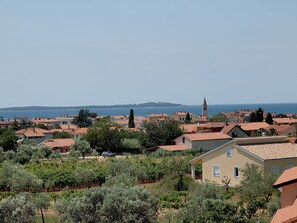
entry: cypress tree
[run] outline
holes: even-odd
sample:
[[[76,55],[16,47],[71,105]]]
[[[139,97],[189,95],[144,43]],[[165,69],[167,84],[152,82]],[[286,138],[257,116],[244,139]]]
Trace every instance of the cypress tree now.
[[[128,124],[128,128],[135,128],[134,116],[134,112],[133,109],[130,109],[129,120]]]
[[[273,119],[271,113],[267,113],[267,115],[265,119],[265,122],[271,125],[273,124]]]
[[[250,115],[250,122],[256,122],[257,121],[256,117],[256,113],[255,112],[251,112]]]
[[[258,110],[256,112],[256,121],[259,122],[263,122],[264,119],[263,114],[264,112],[262,108],[258,108]]]
[[[189,113],[187,113],[185,119],[185,123],[187,124],[191,123],[191,118]]]

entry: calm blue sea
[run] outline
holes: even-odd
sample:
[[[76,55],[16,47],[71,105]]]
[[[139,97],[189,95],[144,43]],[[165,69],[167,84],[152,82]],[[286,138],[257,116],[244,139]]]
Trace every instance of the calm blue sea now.
[[[209,105],[208,108],[209,112],[209,116],[217,114],[220,112],[228,112],[236,110],[247,109],[256,109],[260,107],[264,109],[264,111],[268,112],[277,113],[282,113],[297,114],[297,103],[284,103],[282,104],[278,103],[275,104],[245,104],[223,105]],[[2,116],[5,120],[9,119],[13,119],[17,117],[27,117],[32,118],[37,117],[41,117],[52,118],[64,114],[77,115],[80,109],[74,109],[71,108],[67,109],[60,109],[38,110],[22,110],[14,109],[2,111],[0,109],[0,117]],[[186,111],[192,113],[196,115],[200,115],[202,107],[201,105],[184,105],[186,106],[166,107],[161,107],[133,108],[136,116],[146,116],[150,114],[157,113],[171,114],[177,111]],[[109,116],[118,115],[128,115],[131,108],[99,108],[97,109],[90,109],[91,112],[95,112],[99,115],[111,115]]]

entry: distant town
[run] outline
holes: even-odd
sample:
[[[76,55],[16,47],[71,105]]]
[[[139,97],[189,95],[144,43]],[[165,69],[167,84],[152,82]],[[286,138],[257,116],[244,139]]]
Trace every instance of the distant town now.
[[[242,222],[255,222],[259,217],[272,222],[283,222],[274,219],[287,219],[282,213],[284,208],[295,205],[296,192],[283,190],[279,199],[275,188],[285,188],[296,184],[297,178],[293,170],[297,164],[297,114],[278,114],[266,112],[260,107],[254,110],[246,109],[229,112],[221,112],[210,117],[207,101],[204,97],[200,115],[195,115],[187,111],[177,111],[171,114],[150,114],[146,116],[140,116],[134,115],[134,110],[130,109],[130,115],[100,116],[88,109],[81,109],[77,115],[62,114],[54,118],[40,117],[31,118],[21,117],[5,120],[0,118],[0,160],[2,164],[0,171],[0,189],[5,193],[9,192],[59,191],[71,187],[75,189],[125,184],[129,189],[132,185],[151,183],[156,191],[161,185],[166,184],[166,174],[174,179],[165,191],[160,190],[157,194],[162,210],[172,214],[171,207],[181,211],[176,215],[188,222],[201,217],[181,214],[188,210],[188,204],[183,197],[193,194],[188,184],[195,184],[199,187],[214,187],[231,200],[215,198],[221,202],[228,202],[222,205],[235,205],[234,214],[237,219],[247,219]],[[24,175],[28,174],[28,180],[34,182],[21,185],[21,178],[14,182],[5,181],[1,179],[14,179],[21,170]],[[51,206],[57,212],[53,218],[63,215],[63,210]],[[152,219],[162,219],[165,217],[153,211]],[[168,193],[177,200],[166,201]],[[53,164],[63,169],[56,169],[47,174],[48,169],[54,169]],[[247,208],[251,204],[256,205],[251,213]],[[232,202],[239,197],[243,205]],[[267,207],[278,200],[273,210]],[[83,166],[78,167],[66,162],[73,162]],[[111,163],[103,158],[110,158],[116,160]],[[14,169],[15,172],[7,172],[5,168]],[[254,185],[258,186],[256,190],[248,188]],[[250,181],[251,177],[258,177],[256,181]],[[56,174],[60,171],[62,177],[58,178]],[[243,215],[238,208],[244,208]],[[116,172],[112,173],[113,168],[117,168]],[[25,169],[17,164],[25,165]]]

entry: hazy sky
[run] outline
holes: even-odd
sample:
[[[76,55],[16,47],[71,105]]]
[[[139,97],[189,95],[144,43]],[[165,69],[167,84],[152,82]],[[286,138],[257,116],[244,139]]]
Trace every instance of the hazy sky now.
[[[209,104],[261,103],[278,102],[296,102],[297,70],[297,0],[280,1],[270,0],[223,1],[219,0],[104,0],[52,0],[48,1],[32,0],[20,1],[0,0],[0,107],[38,105],[92,105],[140,103],[151,101],[157,101],[187,104],[201,104],[205,95]]]

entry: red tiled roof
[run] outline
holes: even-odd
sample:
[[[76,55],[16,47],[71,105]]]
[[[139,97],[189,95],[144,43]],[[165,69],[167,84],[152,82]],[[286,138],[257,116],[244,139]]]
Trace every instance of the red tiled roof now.
[[[273,217],[270,223],[296,223],[297,221],[297,200],[295,200],[294,204],[290,206],[285,207],[277,210],[277,211]]]
[[[250,123],[243,123],[239,126],[244,130],[247,131],[251,131],[255,130],[254,131],[258,130],[262,128],[263,129],[267,128],[270,125],[265,122],[252,122]]]
[[[233,138],[228,135],[223,133],[212,132],[210,133],[205,133],[189,134],[184,134],[183,136],[188,138],[193,141],[204,140],[210,140],[227,139],[231,139]]]
[[[274,187],[281,187],[281,186],[293,181],[297,180],[297,167],[292,167],[294,168],[291,168],[287,170],[286,170],[282,173],[274,184]]]
[[[289,124],[296,123],[297,123],[297,119],[289,118],[273,118],[273,121],[280,124],[291,123]]]
[[[184,145],[166,145],[164,146],[159,146],[159,148],[169,151],[185,151],[190,149],[186,146]]]
[[[41,144],[51,148],[59,148],[68,147],[72,146],[75,142],[73,139],[51,139],[47,140],[41,143]]]

